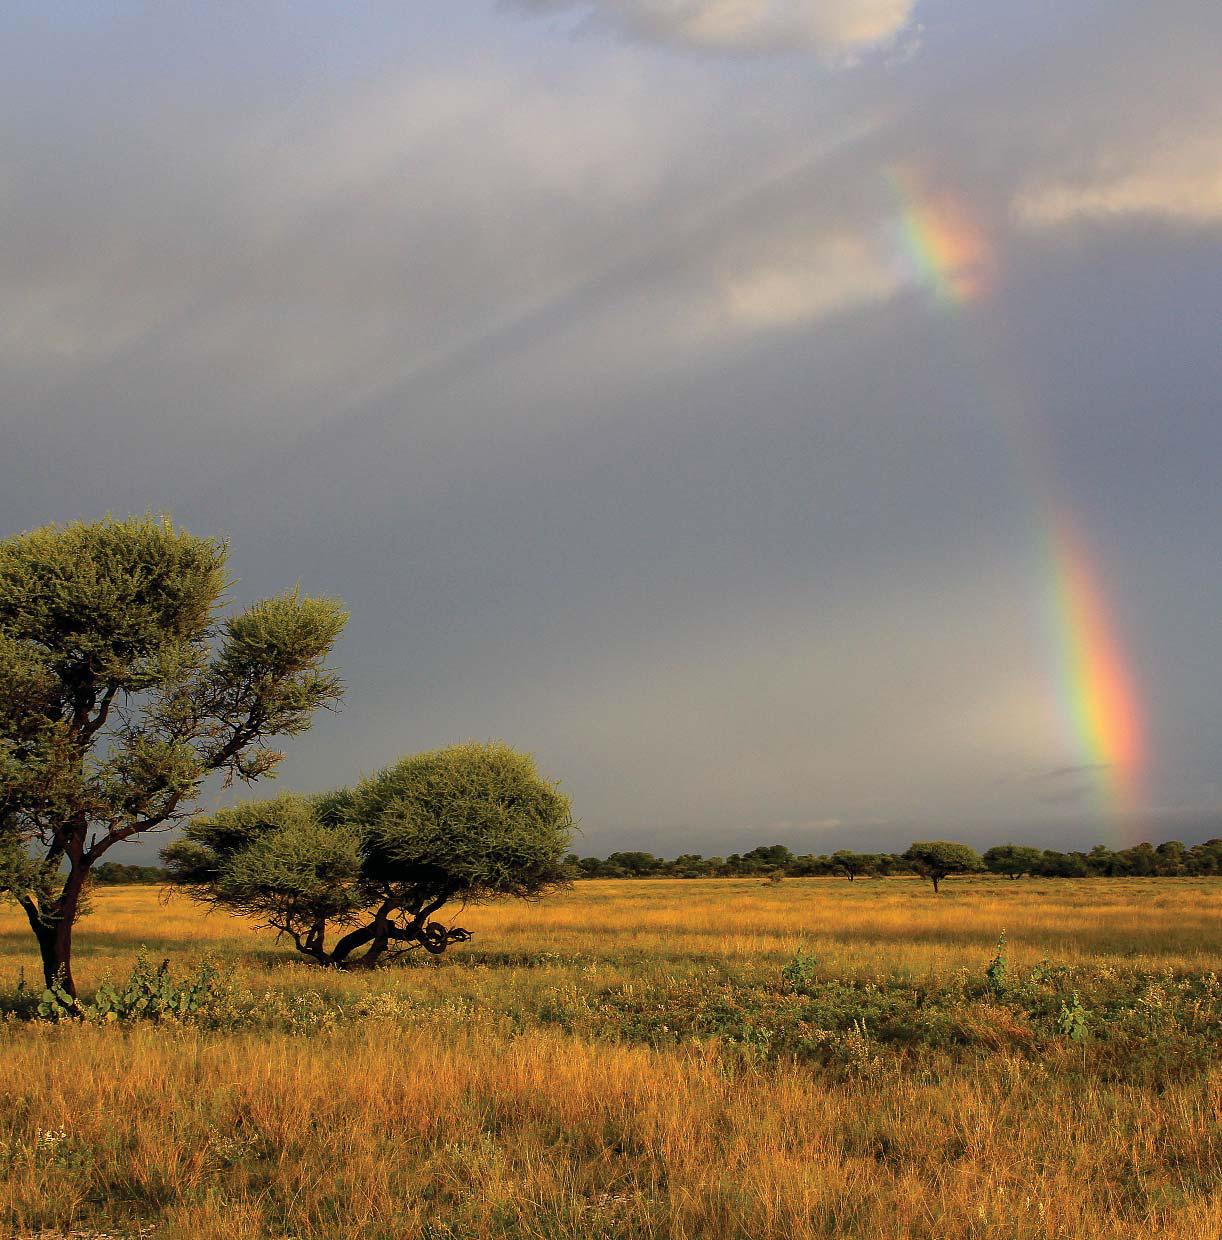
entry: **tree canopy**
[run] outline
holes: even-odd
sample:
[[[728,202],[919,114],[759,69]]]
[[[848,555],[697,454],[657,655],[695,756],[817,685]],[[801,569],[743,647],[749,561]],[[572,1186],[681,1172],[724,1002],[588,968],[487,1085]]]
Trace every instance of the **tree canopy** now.
[[[857,853],[850,850],[839,850],[832,854],[831,860],[837,871],[843,873],[851,881],[855,881],[856,877],[877,873],[884,859],[876,854]]]
[[[1010,875],[1011,869],[1041,877],[1110,876],[1140,877],[1169,876],[1207,876],[1222,873],[1222,840],[1214,839],[1191,845],[1172,840],[1153,848],[1146,843],[1115,852],[1101,844],[1086,852],[1062,853],[1024,845],[999,845],[983,854],[986,868],[994,873]],[[670,860],[647,853],[611,853],[607,858],[569,856],[566,861],[574,878],[662,878],[751,877],[763,873],[759,861],[750,855],[706,856],[696,853],[683,853]],[[911,874],[919,871],[903,855],[884,852],[873,854],[839,850],[832,854],[791,854],[779,868],[790,877],[848,876],[850,864],[859,875],[886,876]],[[624,864],[627,857],[635,859],[630,869]]]
[[[71,938],[89,871],[111,847],[138,834],[182,822],[194,811],[196,796],[209,774],[250,782],[270,774],[282,756],[268,741],[307,730],[316,709],[337,703],[342,684],[325,662],[347,619],[340,603],[292,591],[222,618],[227,546],[219,540],[195,536],[166,519],[149,516],[45,527],[0,540],[0,886],[20,902],[38,941],[48,983],[56,977],[72,993]]]
[[[1040,849],[1035,847],[1011,844],[1005,844],[991,847],[985,851],[982,858],[984,865],[990,872],[1016,878],[1025,875],[1033,875],[1039,871],[1044,855]]]
[[[437,954],[470,934],[431,919],[449,902],[468,904],[509,897],[532,898],[568,882],[565,855],[574,827],[568,798],[537,773],[532,759],[502,744],[467,743],[405,758],[354,787],[317,797],[287,797],[241,805],[190,823],[181,839],[162,852],[173,879],[203,902],[255,917],[290,938],[299,952],[320,963],[345,967],[372,966],[384,956],[420,947]]]
[[[904,854],[904,858],[910,862],[917,871],[930,879],[936,892],[942,879],[952,874],[980,872],[985,866],[975,850],[967,845],[955,841],[914,841]]]

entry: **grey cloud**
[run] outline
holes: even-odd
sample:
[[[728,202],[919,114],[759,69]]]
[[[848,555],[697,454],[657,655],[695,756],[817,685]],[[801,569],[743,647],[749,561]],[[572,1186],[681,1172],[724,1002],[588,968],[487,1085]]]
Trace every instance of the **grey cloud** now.
[[[1082,763],[1071,765],[1055,767],[1032,777],[1032,779],[1058,781],[1092,774],[1110,769],[1111,763]]]
[[[239,385],[263,417],[360,401],[364,392],[410,373],[459,339],[544,296],[595,259],[595,237],[605,242],[624,203],[640,199],[660,171],[665,128],[654,126],[654,156],[643,141],[645,102],[629,83],[608,82],[600,108],[580,116],[563,110],[555,93],[485,67],[479,74],[386,83],[319,114],[248,121],[215,160],[192,163],[173,183],[182,155],[110,139],[108,145],[126,188],[82,215],[55,183],[31,175],[13,189],[8,216],[9,297],[0,325],[0,346],[10,367],[86,368],[140,357],[141,346],[155,347],[163,365],[204,367],[223,383]],[[188,133],[184,144],[211,145]]]
[[[1059,481],[1095,538],[1148,700],[1155,794],[1208,820],[1216,754],[1207,742],[1218,689],[1207,655],[1215,634],[1219,356],[1210,326],[1222,301],[1214,216],[1130,209],[1199,184],[1187,155],[1217,118],[1206,60],[1218,14],[1204,11],[1190,37],[1148,6],[1110,5],[1080,24],[997,3],[969,21],[953,6],[925,5],[923,55],[891,68],[870,57],[853,74],[811,74],[807,57],[703,57],[565,33],[502,11],[450,35],[381,11],[346,37],[439,45],[435,55],[319,80],[312,61],[280,65],[283,97],[201,75],[188,88],[134,82],[119,106],[122,41],[80,63],[92,107],[32,105],[39,87],[10,72],[0,90],[8,159],[2,176],[0,521],[6,531],[47,519],[164,505],[196,527],[230,533],[243,597],[300,581],[347,597],[355,616],[341,659],[352,687],[346,711],[292,745],[286,781],[323,787],[413,747],[497,734],[528,747],[574,791],[593,850],[631,840],[662,851],[748,846],[783,823],[827,846],[882,847],[917,827],[1101,834],[1099,815],[1040,798],[1074,767],[1046,624],[1039,505],[998,414],[1016,405],[1046,426]],[[998,255],[997,302],[958,309],[937,305],[905,252],[891,170],[902,163],[970,207]],[[693,7],[605,8],[691,46]],[[725,47],[758,46],[765,6],[720,7]],[[252,33],[251,64],[287,55],[275,29]],[[806,47],[841,54],[848,36],[806,35]],[[1007,772],[1059,770],[1045,782]],[[1106,199],[1108,228],[1090,223]]]

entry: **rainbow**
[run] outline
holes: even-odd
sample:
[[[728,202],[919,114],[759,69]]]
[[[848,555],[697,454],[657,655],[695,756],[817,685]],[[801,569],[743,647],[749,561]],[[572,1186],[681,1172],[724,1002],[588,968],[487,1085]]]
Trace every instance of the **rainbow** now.
[[[986,235],[974,217],[956,197],[945,192],[935,193],[926,189],[912,172],[900,169],[889,174],[889,182],[901,205],[898,219],[899,251],[905,256],[908,276],[932,289],[939,299],[951,305],[960,306],[984,297],[993,287],[994,267],[993,254]]]
[[[1097,562],[1068,505],[1055,500],[1054,470],[1033,446],[1044,437],[1013,381],[998,383],[993,401],[1007,434],[1016,440],[1026,488],[1032,496],[1033,523],[1042,551],[1041,590],[1047,601],[1053,676],[1069,743],[1077,756],[1074,766],[1092,772],[1100,807],[1125,836],[1138,823],[1145,803],[1146,745],[1136,681],[1108,601]],[[987,298],[995,285],[997,262],[985,228],[958,195],[929,189],[911,169],[895,169],[887,178],[897,204],[893,241],[907,284],[927,288],[939,303],[959,311]]]
[[[1139,812],[1143,801],[1144,736],[1133,674],[1111,618],[1095,564],[1071,515],[1062,510],[1049,523],[1053,626],[1059,658],[1059,681],[1064,693],[1063,710],[1072,735],[1077,738],[1084,763],[1096,771],[1105,805],[1131,816]]]

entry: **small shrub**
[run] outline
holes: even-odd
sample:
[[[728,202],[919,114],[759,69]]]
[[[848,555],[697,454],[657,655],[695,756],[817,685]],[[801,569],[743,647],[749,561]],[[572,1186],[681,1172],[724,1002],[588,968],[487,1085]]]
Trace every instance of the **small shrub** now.
[[[994,995],[1000,996],[1005,989],[1007,968],[1006,953],[1006,934],[1003,928],[997,941],[996,952],[986,968],[986,980],[990,989]]]
[[[43,1168],[54,1167],[75,1171],[89,1171],[94,1163],[93,1151],[73,1138],[65,1128],[49,1129],[36,1128],[32,1137],[0,1141],[0,1165],[13,1169],[24,1166]]]
[[[119,1021],[181,1019],[197,1015],[208,1007],[219,986],[215,966],[204,962],[185,983],[179,984],[171,977],[168,959],[153,968],[142,952],[137,958],[127,981],[117,988],[106,980],[101,984],[91,1002],[84,1002],[69,993],[58,976],[43,992],[36,1007],[37,1019],[54,1022],[76,1018],[90,1023],[105,1024]]]
[[[1071,967],[1063,964],[1054,965],[1045,956],[1032,970],[1029,976],[1029,980],[1036,985],[1055,987],[1072,973]]]
[[[1082,1004],[1078,993],[1074,991],[1069,1002],[1063,1001],[1057,1019],[1058,1032],[1074,1041],[1082,1041],[1087,1037],[1089,1028],[1089,1018],[1091,1014]]]
[[[851,1029],[840,1037],[838,1045],[839,1058],[854,1073],[860,1075],[869,1075],[879,1067],[881,1059],[877,1045],[870,1036],[866,1021],[863,1017],[861,1021],[854,1018]]]
[[[801,994],[809,992],[816,983],[816,958],[799,947],[793,957],[781,970],[781,977],[784,988],[794,993]]]

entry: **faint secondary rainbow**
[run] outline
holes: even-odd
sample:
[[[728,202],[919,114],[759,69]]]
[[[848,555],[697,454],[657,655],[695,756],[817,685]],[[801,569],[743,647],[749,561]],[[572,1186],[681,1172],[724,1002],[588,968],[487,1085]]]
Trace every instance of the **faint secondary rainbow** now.
[[[1040,437],[1025,403],[1017,396],[1009,368],[997,366],[999,381],[991,398],[1023,464],[1024,482],[1031,494],[1041,550],[1042,574],[1052,637],[1053,664],[1062,714],[1080,766],[1092,770],[1102,807],[1132,822],[1145,804],[1146,745],[1136,680],[1115,622],[1097,563],[1068,506],[1054,499],[1053,471],[1035,446]],[[899,202],[897,240],[909,281],[925,285],[944,304],[960,310],[986,297],[995,282],[996,258],[984,227],[960,196],[927,187],[910,169],[894,171],[888,179]]]

